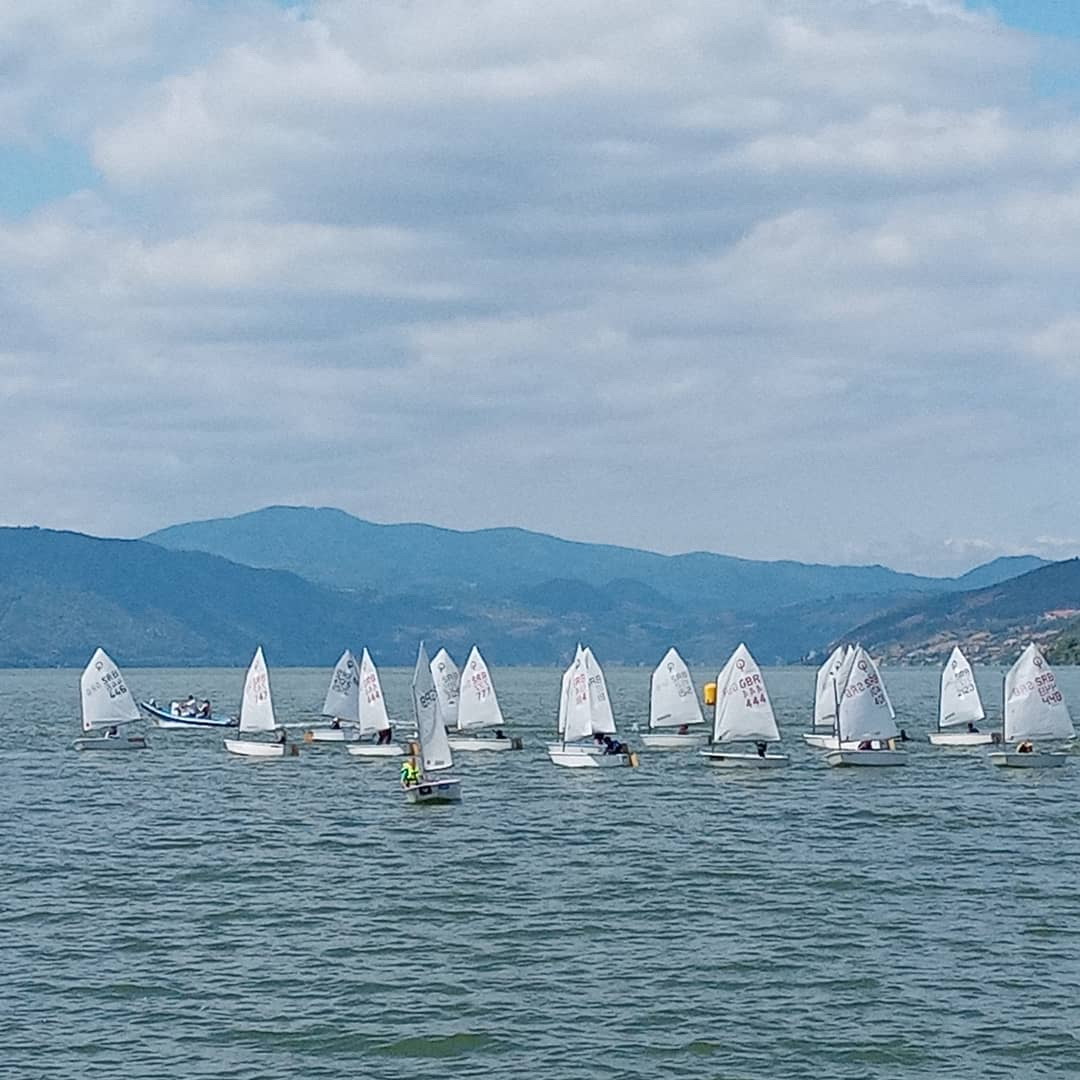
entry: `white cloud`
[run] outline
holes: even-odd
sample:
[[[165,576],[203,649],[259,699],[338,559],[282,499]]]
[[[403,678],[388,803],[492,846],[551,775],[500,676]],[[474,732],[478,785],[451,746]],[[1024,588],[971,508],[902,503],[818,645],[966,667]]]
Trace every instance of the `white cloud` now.
[[[1078,434],[1075,276],[1080,266],[1080,118],[1029,97],[1035,43],[953,3],[854,0],[597,5],[417,0],[405,7],[330,0],[287,11],[274,4],[52,2],[0,18],[0,43],[26,77],[0,98],[0,140],[71,138],[86,146],[102,176],[95,189],[0,225],[0,388],[6,432],[28,451],[0,463],[7,517],[124,533],[277,501],[331,503],[380,519],[423,517],[465,527],[510,523],[670,550],[708,547],[750,555],[895,560],[945,568],[1008,544],[1034,551],[1009,505],[1035,467],[1049,492],[1030,513],[1027,537],[1080,531],[1080,485],[1063,460],[1046,460],[1044,432],[1065,444]]]

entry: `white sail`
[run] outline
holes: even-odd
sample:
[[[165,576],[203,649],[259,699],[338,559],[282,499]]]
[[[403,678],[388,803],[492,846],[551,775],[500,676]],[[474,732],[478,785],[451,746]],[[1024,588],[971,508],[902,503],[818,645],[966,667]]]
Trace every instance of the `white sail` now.
[[[557,728],[558,734],[562,736],[565,729],[566,708],[567,700],[567,688],[575,663],[584,654],[580,641],[576,648],[574,659],[564,672],[562,677]]]
[[[838,646],[819,669],[816,678],[813,727],[835,727],[837,695],[833,680],[838,676],[848,652],[843,646]]]
[[[898,734],[891,706],[878,670],[873,660],[862,647],[858,646],[852,655],[850,666],[845,662],[847,673],[839,699],[840,703],[838,720],[839,736],[842,741],[885,740],[893,738]]]
[[[358,711],[359,726],[361,735],[369,735],[385,730],[391,726],[386,707],[377,670],[366,648],[363,648],[359,672]]]
[[[412,683],[413,704],[421,753],[422,772],[426,773],[450,768],[453,762],[438,692],[433,676],[434,664],[429,663],[424,645],[421,641]]]
[[[591,729],[592,733],[613,734],[617,731],[603,671],[587,645],[582,654],[585,670],[588,676],[589,700],[591,715]]]
[[[985,716],[971,666],[959,647],[954,647],[942,671],[939,700],[939,729],[981,721]]]
[[[322,710],[323,715],[353,721],[358,720],[359,698],[359,674],[354,656],[350,650],[346,649],[334,669]]]
[[[717,701],[713,729],[713,742],[754,741],[776,742],[780,737],[773,711],[760,669],[745,645],[740,643],[717,678]]]
[[[1057,684],[1054,673],[1036,645],[1031,642],[1004,678],[1004,737],[1006,742],[1014,742],[1030,739],[1066,740],[1074,737],[1075,733],[1067,705]]]
[[[139,720],[141,715],[118,667],[102,649],[98,647],[82,674],[80,684],[83,730],[88,731],[98,727],[105,727]]]
[[[458,729],[464,731],[503,726],[504,721],[487,665],[477,648],[473,646],[461,675],[458,708]]]
[[[592,723],[592,709],[590,704],[589,679],[584,653],[579,653],[564,675],[563,703],[560,712],[564,719],[563,740],[569,742],[588,738],[595,732]]]
[[[460,678],[459,670],[451,657],[445,649],[440,649],[431,662],[431,674],[439,699],[441,714],[445,724],[452,727],[457,725]]]
[[[676,649],[671,647],[653,673],[650,688],[650,728],[674,727],[683,725],[702,724],[704,720],[702,712],[688,667]]]
[[[261,646],[257,649],[246,676],[243,693],[239,725],[240,731],[272,731],[277,726],[272,704],[268,672]]]

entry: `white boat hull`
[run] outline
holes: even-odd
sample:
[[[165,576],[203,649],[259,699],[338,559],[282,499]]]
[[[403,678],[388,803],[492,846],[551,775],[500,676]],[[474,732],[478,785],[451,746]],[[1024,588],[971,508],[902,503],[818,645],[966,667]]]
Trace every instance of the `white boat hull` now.
[[[1061,753],[1033,752],[1029,753],[1005,752],[994,752],[989,755],[991,764],[1000,767],[1025,768],[1056,768],[1064,766],[1068,755]]]
[[[928,734],[929,743],[940,746],[969,747],[989,745],[1000,741],[995,732],[959,732],[935,731]]]
[[[520,737],[504,738],[500,739],[451,735],[448,739],[451,751],[470,752],[518,750],[522,749],[522,741]]]
[[[837,743],[836,735],[831,733],[824,733],[808,732],[803,733],[802,737],[807,746],[817,749],[836,749]],[[859,741],[845,741],[842,745],[841,749],[857,749]]]
[[[675,732],[666,733],[660,732],[654,732],[641,735],[641,740],[644,747],[651,750],[671,750],[694,749],[706,745],[709,737],[707,732],[690,732],[683,734]]]
[[[874,750],[842,749],[838,750],[832,749],[826,753],[826,761],[829,766],[836,767],[848,766],[871,767],[883,767],[904,766],[908,764],[908,756],[906,752],[894,750],[880,749]]]
[[[631,752],[615,754],[606,754],[600,749],[594,749],[590,746],[578,746],[558,744],[552,744],[547,747],[549,757],[553,764],[570,768],[608,768],[633,766],[637,764],[636,755]]]
[[[462,796],[460,779],[451,777],[434,779],[425,779],[418,784],[402,786],[406,799],[409,803],[422,804],[456,803],[461,801]]]
[[[404,747],[394,744],[353,743],[346,747],[348,753],[353,756],[373,759],[399,757],[404,756],[405,752]]]
[[[769,769],[783,767],[789,765],[789,759],[786,755],[768,754],[761,756],[756,753],[731,753],[708,750],[702,750],[698,752],[710,766],[724,768]]]
[[[262,758],[280,758],[286,756],[286,745],[278,743],[267,743],[236,739],[224,739],[224,747],[231,753],[242,756]],[[297,753],[296,746],[290,748],[293,754]]]
[[[359,734],[355,730],[343,728],[338,729],[332,728],[324,728],[320,729],[310,729],[304,732],[304,742],[317,742],[330,743],[351,742],[359,739]]]
[[[149,749],[149,744],[144,736],[118,736],[109,738],[103,737],[87,737],[76,739],[73,744],[75,749],[83,751],[123,751]]]

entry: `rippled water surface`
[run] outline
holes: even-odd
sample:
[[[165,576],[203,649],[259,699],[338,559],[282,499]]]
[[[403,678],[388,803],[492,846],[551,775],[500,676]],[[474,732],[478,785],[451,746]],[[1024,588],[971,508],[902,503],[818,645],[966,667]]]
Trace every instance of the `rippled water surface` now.
[[[570,771],[550,766],[543,748],[557,708],[558,671],[508,670],[494,672],[505,714],[527,744],[520,754],[458,756],[465,801],[457,807],[406,806],[396,788],[397,763],[350,759],[340,747],[304,751],[299,758],[259,763],[226,755],[218,733],[150,730],[149,753],[76,753],[78,672],[0,672],[3,922],[0,981],[0,1076],[287,1078],[403,1077],[706,1078],[1049,1077],[1080,1073],[1080,754],[1056,775],[993,771],[981,751],[935,751],[925,741],[937,698],[935,671],[884,670],[901,722],[916,736],[907,770],[831,770],[801,743],[815,674],[805,668],[766,672],[792,764],[788,770],[753,776],[726,775],[685,754],[642,753],[639,770]],[[239,699],[242,671],[128,670],[136,696],[210,695],[221,706]],[[329,671],[271,670],[278,716],[299,723],[321,704]],[[647,716],[648,671],[611,670],[608,681],[624,735]],[[384,671],[392,714],[407,714],[408,672]],[[1001,675],[981,670],[979,682],[996,718]],[[1074,709],[1080,709],[1080,670],[1058,674]]]

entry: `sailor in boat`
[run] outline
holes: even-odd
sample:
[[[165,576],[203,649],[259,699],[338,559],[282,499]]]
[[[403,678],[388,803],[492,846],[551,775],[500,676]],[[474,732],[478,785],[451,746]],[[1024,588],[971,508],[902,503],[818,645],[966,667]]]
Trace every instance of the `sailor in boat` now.
[[[689,725],[684,723],[680,725],[676,733],[680,735],[685,735],[689,734]]]
[[[275,737],[275,743],[284,746],[287,742],[287,731],[283,728],[279,728]]]
[[[339,730],[341,727],[341,723],[340,719],[335,717],[330,724],[330,728],[334,730]]]
[[[196,718],[209,719],[211,715],[211,704],[208,699],[204,699],[200,704],[195,714]]]
[[[766,758],[767,744],[765,741],[755,741],[755,748],[759,758]]]
[[[1022,754],[1029,754],[1034,752],[1034,748],[1033,744],[1030,740],[1026,740],[1017,745],[1017,753]]]
[[[493,737],[497,740],[501,740],[505,739],[505,735],[501,729],[496,729]]]
[[[416,763],[415,759],[410,757],[403,762],[400,773],[400,781],[402,787],[411,787],[419,784],[421,778],[420,771]]]
[[[603,735],[604,754],[609,755],[617,755],[625,752],[626,748],[624,744],[608,735]]]
[[[878,749],[873,740],[866,739],[859,742],[857,748],[859,751]]]
[[[111,725],[105,733],[105,738],[110,739],[119,737],[118,725]]]
[[[969,720],[967,723],[967,733],[978,733],[978,729],[973,721]]]
[[[910,739],[904,728],[900,728],[898,735],[899,742],[905,742],[910,741]]]
[[[377,745],[386,745],[391,743],[392,737],[392,727],[387,727],[387,728],[379,730],[377,737]]]

